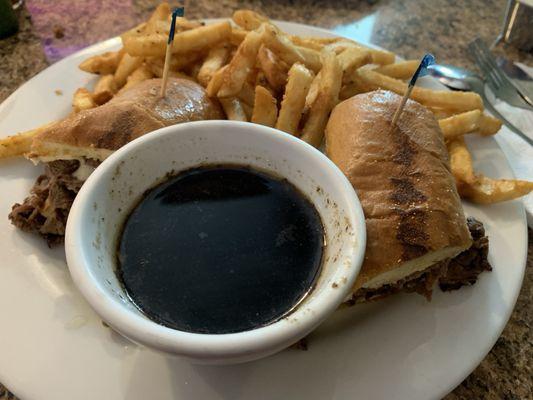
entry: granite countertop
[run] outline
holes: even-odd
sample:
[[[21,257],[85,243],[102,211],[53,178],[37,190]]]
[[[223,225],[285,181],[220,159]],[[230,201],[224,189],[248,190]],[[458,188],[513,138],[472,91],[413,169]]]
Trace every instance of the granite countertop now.
[[[206,0],[184,1],[189,18],[228,17],[235,9],[248,8],[262,12],[274,19],[287,20],[319,26],[357,37],[363,35],[371,42],[394,51],[405,58],[419,58],[424,52],[430,52],[447,63],[473,68],[466,54],[466,44],[477,35],[489,43],[498,35],[506,5],[506,0],[417,0],[391,1],[369,0],[364,1],[272,0]],[[159,2],[147,0],[117,0],[109,2],[58,0],[51,2],[44,0],[28,0],[18,13],[20,29],[18,34],[0,41],[0,102],[26,81],[50,64],[80,48],[115,35],[146,19]],[[472,374],[444,399],[532,399],[533,387],[532,371],[533,341],[531,334],[533,315],[530,302],[533,297],[533,231],[529,229],[527,268],[523,286],[516,307],[506,328],[492,350]],[[499,45],[496,52],[533,66],[533,56]],[[0,384],[0,400],[16,398]]]

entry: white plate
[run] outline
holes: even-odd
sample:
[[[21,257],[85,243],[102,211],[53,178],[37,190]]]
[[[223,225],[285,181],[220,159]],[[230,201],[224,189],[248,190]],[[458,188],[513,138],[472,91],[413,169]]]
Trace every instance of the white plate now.
[[[290,399],[421,399],[440,398],[461,382],[489,352],[509,318],[519,292],[525,268],[527,235],[523,205],[516,201],[485,207],[465,205],[467,213],[478,218],[484,223],[490,238],[490,259],[495,271],[482,274],[476,286],[449,293],[436,292],[431,304],[419,295],[398,295],[377,303],[354,307],[335,314],[310,337],[308,351],[287,350],[263,360],[242,365],[221,367],[197,366],[137,347],[105,328],[74,287],[67,271],[62,248],[49,249],[41,238],[16,230],[7,219],[11,206],[26,197],[38,172],[27,160],[1,161],[0,204],[0,314],[3,322],[0,331],[0,381],[25,400],[40,399],[66,400],[79,399]],[[87,56],[117,47],[119,39],[112,39],[86,49],[51,66],[21,87],[0,106],[0,132],[2,136],[34,127],[66,115],[70,110],[71,95],[76,88],[93,81],[93,77],[78,70],[77,65]],[[511,171],[501,151],[492,138],[475,139],[471,140],[477,168],[494,176],[512,176]],[[327,31],[297,24],[281,23],[281,28],[293,34],[331,36]],[[62,89],[64,96],[54,95],[54,89]]]

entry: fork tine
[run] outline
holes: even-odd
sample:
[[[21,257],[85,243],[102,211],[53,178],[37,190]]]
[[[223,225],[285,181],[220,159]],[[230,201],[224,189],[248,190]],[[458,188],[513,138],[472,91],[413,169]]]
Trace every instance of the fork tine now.
[[[507,78],[501,70],[497,65],[494,58],[492,54],[486,45],[481,39],[477,39],[476,41],[479,49],[481,53],[487,61],[491,68],[499,78],[503,81]]]
[[[494,77],[492,70],[486,61],[485,57],[483,57],[476,41],[470,43],[468,47],[472,54],[474,61],[481,71],[485,78],[486,82],[493,92],[498,91],[501,85],[498,79]]]
[[[499,69],[495,63],[493,59],[485,50],[482,46],[478,47],[479,53],[479,54],[496,82],[498,82],[500,86],[501,85],[502,85],[506,82],[502,72]]]

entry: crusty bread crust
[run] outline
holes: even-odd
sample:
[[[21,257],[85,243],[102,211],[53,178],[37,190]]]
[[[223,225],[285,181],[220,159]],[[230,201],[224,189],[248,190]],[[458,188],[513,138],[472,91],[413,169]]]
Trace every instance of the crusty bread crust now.
[[[159,96],[161,79],[153,79],[142,82],[130,89],[119,94],[107,103],[99,107],[79,112],[53,125],[39,133],[34,139],[29,157],[45,160],[85,157],[101,160],[127,143],[147,133],[163,127],[183,122],[212,119],[224,119],[223,113],[218,103],[208,97],[204,89],[198,84],[187,79],[170,78],[164,99]]]
[[[432,113],[421,105],[413,101],[408,101],[396,127],[391,127],[392,117],[401,99],[398,95],[385,91],[376,91],[355,96],[337,105],[332,113],[326,129],[326,150],[328,155],[345,174],[355,188],[364,210],[367,229],[367,245],[364,263],[354,289],[362,287],[376,287],[397,281],[414,272],[422,270],[441,260],[452,257],[470,246],[471,239],[459,197],[450,169],[448,155],[438,123]]]

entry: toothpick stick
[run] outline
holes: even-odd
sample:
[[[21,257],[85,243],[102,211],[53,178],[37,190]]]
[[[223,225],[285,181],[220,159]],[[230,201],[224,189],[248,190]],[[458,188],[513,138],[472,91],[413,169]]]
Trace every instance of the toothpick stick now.
[[[175,31],[176,20],[177,16],[183,17],[184,13],[184,8],[180,7],[175,9],[172,14],[172,18],[166,50],[165,61],[163,71],[162,83],[161,87],[160,96],[163,97],[165,96],[169,70],[172,53],[172,47],[174,39]]]
[[[397,109],[393,117],[391,126],[395,126],[403,110],[408,99],[409,98],[418,78],[424,76],[428,74],[428,67],[436,62],[434,56],[428,53],[422,59],[420,64],[415,72],[412,77],[402,99],[400,104]]]

